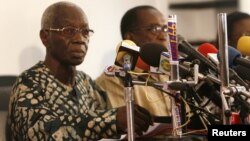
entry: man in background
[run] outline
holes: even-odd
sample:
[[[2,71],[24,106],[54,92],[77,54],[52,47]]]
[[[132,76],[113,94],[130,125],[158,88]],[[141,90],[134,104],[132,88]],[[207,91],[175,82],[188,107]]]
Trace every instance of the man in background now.
[[[235,48],[237,48],[237,44],[239,39],[243,36],[250,36],[250,15],[247,13],[236,11],[235,12],[229,13],[227,16],[227,24],[228,38],[228,42],[229,46],[231,46]],[[250,77],[248,73],[249,73],[250,69],[247,67],[240,65],[238,65],[233,68],[241,78],[247,82],[250,87]],[[249,56],[243,56],[248,59],[249,59]],[[242,52],[241,53],[242,55]]]
[[[236,48],[237,47],[237,43],[240,37],[245,36],[250,36],[250,15],[246,13],[242,12],[240,12],[236,11],[236,12],[229,13],[227,16],[227,22],[228,40],[228,44],[231,46]]]
[[[142,47],[148,43],[157,43],[163,45],[165,48],[167,45],[167,22],[163,15],[160,11],[155,8],[151,6],[137,6],[127,11],[122,18],[120,27],[122,39],[125,40],[130,40],[134,42],[137,46]],[[134,85],[133,88],[135,103],[136,103],[145,108],[154,116],[166,117],[171,115],[171,111],[170,100],[168,94],[149,86],[139,85]],[[112,77],[108,76],[104,73],[96,79],[96,83],[101,87],[107,91],[108,98],[112,107],[119,107],[125,105],[124,96],[125,96],[124,91],[124,85],[122,80],[118,77]],[[168,76],[164,75],[155,74],[151,74],[148,80],[150,81],[165,82],[168,80]],[[137,63],[136,67],[134,71],[140,73],[145,71],[138,66],[143,65]],[[165,118],[163,121],[168,122]],[[143,62],[139,62],[145,64],[148,65]],[[148,78],[146,76],[145,80]]]

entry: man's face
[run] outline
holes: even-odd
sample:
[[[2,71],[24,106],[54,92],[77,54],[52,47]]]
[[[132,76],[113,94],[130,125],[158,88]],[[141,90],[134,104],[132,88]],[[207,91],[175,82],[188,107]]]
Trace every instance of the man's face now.
[[[237,43],[240,37],[243,36],[250,36],[250,18],[249,18],[247,19],[246,19],[239,21],[233,25],[232,39],[230,40],[229,41],[230,45],[232,45],[234,47],[238,46],[237,45]]]
[[[132,40],[140,47],[147,43],[149,43],[151,42],[160,44],[164,46],[167,46],[167,29],[166,22],[163,16],[159,11],[153,9],[149,9],[147,10],[142,10],[137,13],[138,18],[137,27],[135,27],[135,29],[132,33]]]
[[[89,28],[87,19],[85,15],[81,10],[70,7],[69,7],[62,10],[57,13],[58,16],[55,18],[54,22],[50,28],[59,29],[64,29],[64,31],[53,31],[49,30],[48,36],[48,40],[47,53],[57,61],[62,64],[67,65],[75,66],[81,64],[83,61],[87,52],[89,40],[89,36],[84,34],[80,32],[74,32],[71,30],[77,29],[88,30]]]

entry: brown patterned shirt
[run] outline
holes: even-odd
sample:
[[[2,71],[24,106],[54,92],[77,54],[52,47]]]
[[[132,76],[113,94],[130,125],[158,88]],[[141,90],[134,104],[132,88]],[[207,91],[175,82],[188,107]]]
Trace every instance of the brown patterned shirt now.
[[[100,91],[90,77],[84,73],[79,71],[77,73],[76,80],[76,84],[73,88],[65,85],[53,76],[43,62],[39,62],[35,66],[21,74],[17,80],[14,86],[10,100],[8,124],[11,131],[12,140],[16,141],[19,140],[36,140],[40,141],[45,140],[74,140],[78,141],[87,140],[85,141],[97,140],[101,138],[116,138],[118,137],[116,129],[116,109],[106,109],[105,93]]]

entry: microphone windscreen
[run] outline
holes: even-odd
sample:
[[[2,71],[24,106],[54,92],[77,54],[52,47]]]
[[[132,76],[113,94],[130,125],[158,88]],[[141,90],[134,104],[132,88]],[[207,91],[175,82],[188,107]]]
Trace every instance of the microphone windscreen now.
[[[237,43],[237,48],[241,53],[242,54],[246,56],[250,56],[250,36],[243,36],[241,37],[240,37]]]
[[[228,60],[229,66],[230,68],[236,66],[235,62],[234,62],[236,58],[241,57],[241,55],[239,51],[233,47],[229,46],[228,47]],[[217,56],[220,61],[220,53],[218,53]]]
[[[202,54],[207,57],[208,55],[208,53],[217,53],[218,51],[218,49],[213,45],[209,43],[204,43],[200,45],[197,50]]]
[[[235,59],[239,57],[241,57],[241,56],[240,52],[236,49],[230,46],[228,48],[228,57],[229,67],[237,66],[236,65],[234,62]]]
[[[166,49],[163,45],[155,43],[148,43],[146,44],[141,47],[140,48],[140,56],[142,60],[151,66],[155,67],[159,67],[160,57],[162,52],[167,52],[167,47]]]

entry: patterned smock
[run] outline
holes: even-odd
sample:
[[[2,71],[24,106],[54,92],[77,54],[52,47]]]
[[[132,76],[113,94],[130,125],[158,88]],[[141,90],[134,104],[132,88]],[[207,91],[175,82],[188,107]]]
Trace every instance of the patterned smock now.
[[[105,97],[105,93],[99,91],[94,83],[89,76],[82,72],[78,71],[76,78],[76,84],[73,88],[65,85],[62,83],[51,74],[49,69],[44,64],[44,62],[39,62],[35,66],[21,74],[18,78],[13,88],[12,94],[10,99],[9,114],[8,122],[12,139],[15,141],[32,140],[36,141],[49,140],[75,140],[79,141],[86,140],[86,141],[97,140],[101,138],[118,138],[116,127],[116,109],[106,109]]]

